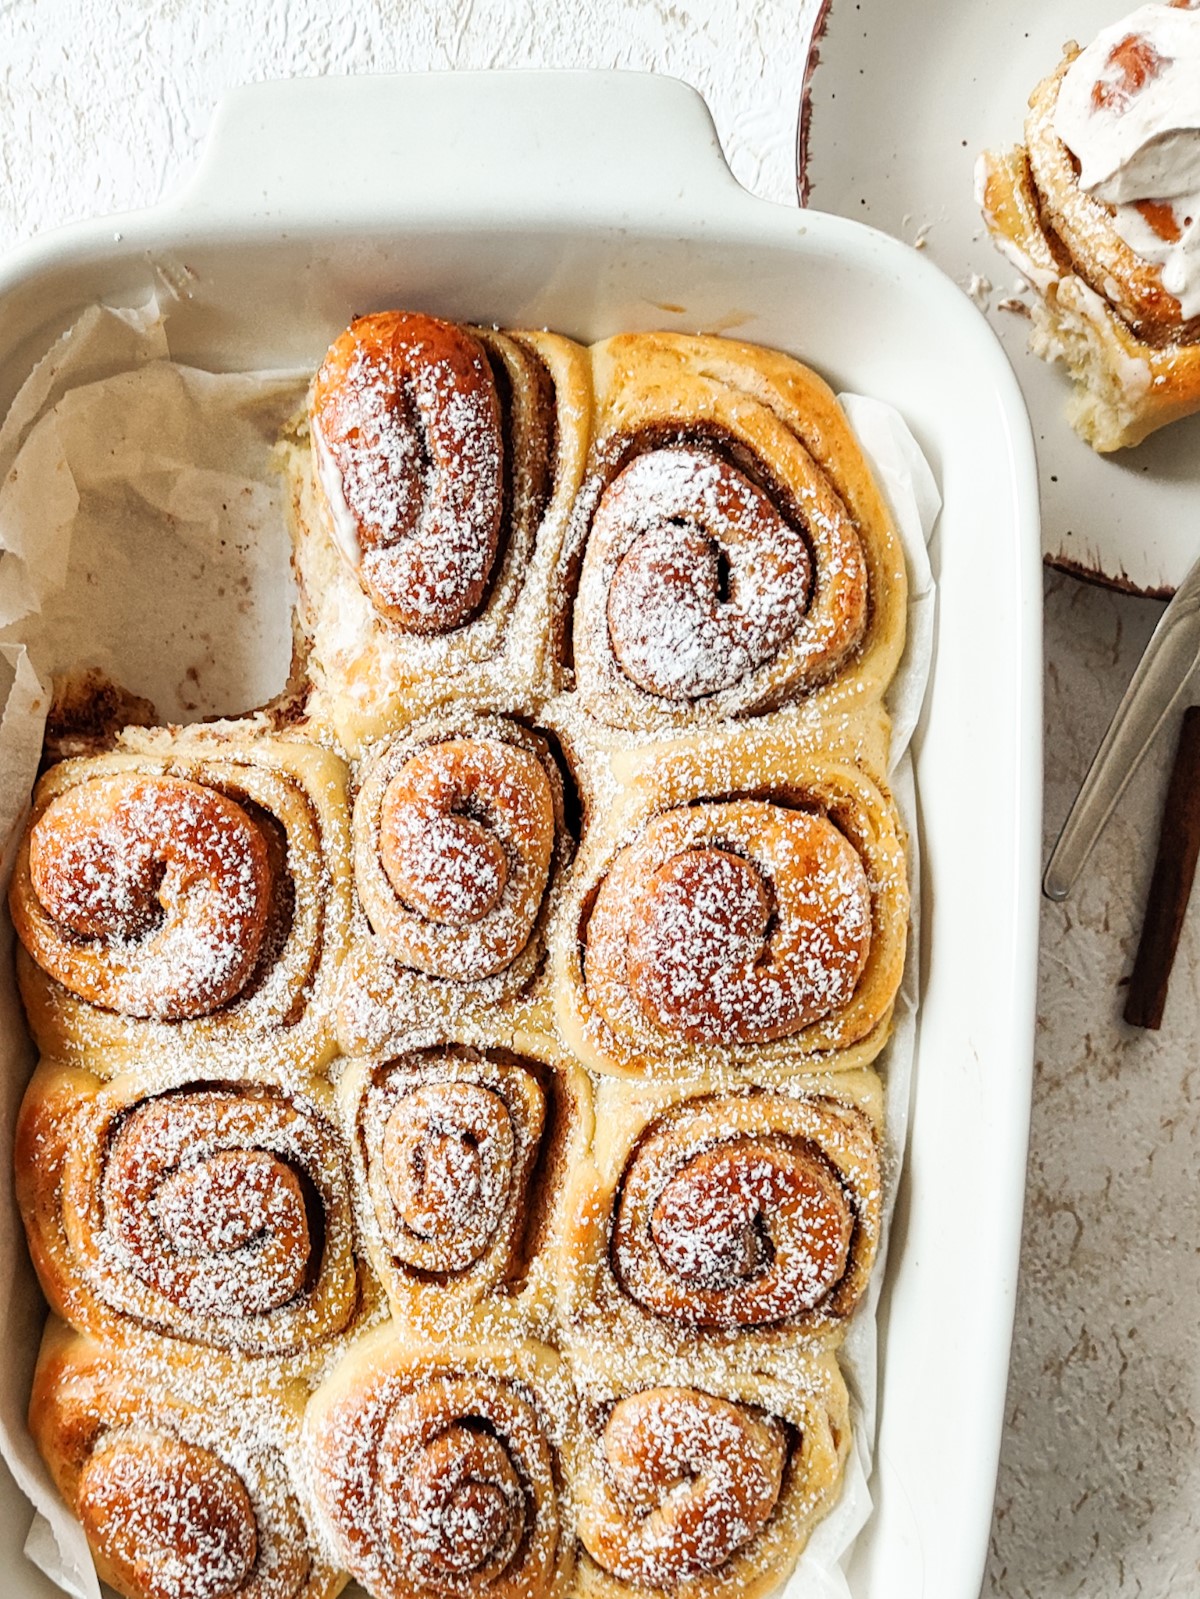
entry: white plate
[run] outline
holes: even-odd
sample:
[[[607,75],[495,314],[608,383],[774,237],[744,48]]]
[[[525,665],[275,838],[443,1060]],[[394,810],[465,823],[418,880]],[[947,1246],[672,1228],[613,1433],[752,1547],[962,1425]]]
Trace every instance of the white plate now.
[[[1000,1436],[1018,1259],[1031,1074],[1037,943],[1041,768],[1040,581],[1035,471],[1026,416],[1011,371],[981,318],[925,258],[852,223],[753,200],[728,174],[703,102],[679,83],[632,74],[434,75],[423,77],[298,81],[240,91],[224,104],[199,175],[185,194],[146,214],[69,230],[28,247],[0,266],[0,410],[54,332],[95,299],[122,302],[166,281],[180,286],[168,323],[174,356],[215,367],[315,361],[349,314],[382,304],[411,303],[454,317],[549,325],[588,340],[624,327],[732,330],[810,359],[834,384],[887,399],[904,413],[940,478],[945,507],[933,548],[940,608],[935,662],[923,722],[913,743],[923,830],[922,994],[910,1140],[880,1315],[882,1371],[875,1512],[858,1545],[851,1578],[855,1599],[975,1599],[984,1562]],[[8,1599],[30,1599],[45,1588],[15,1556],[29,1510],[7,1481],[0,1502],[0,1557]]]
[[[973,167],[979,150],[1019,142],[1028,94],[1057,63],[1066,40],[1085,42],[1134,7],[1134,0],[850,0],[827,0],[815,37],[799,145],[802,190],[811,206],[865,221],[909,243],[922,237],[925,252],[964,288],[980,277],[994,284],[988,315],[1015,367],[1034,424],[1040,468],[1044,551],[1054,564],[1137,591],[1164,595],[1175,588],[1200,552],[1200,416],[1167,428],[1137,449],[1101,458],[1075,436],[1063,417],[1069,382],[1061,365],[1049,367],[1029,354],[1027,318],[997,307],[1020,280],[991,244],[973,200]]]

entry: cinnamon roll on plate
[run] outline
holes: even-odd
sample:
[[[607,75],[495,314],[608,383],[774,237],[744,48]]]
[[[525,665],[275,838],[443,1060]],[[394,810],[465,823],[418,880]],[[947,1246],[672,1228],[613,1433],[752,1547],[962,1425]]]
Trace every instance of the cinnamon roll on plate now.
[[[594,834],[577,865],[554,932],[557,1026],[575,1053],[594,1071],[652,1077],[713,1075],[731,1082],[747,1071],[757,1078],[866,1064],[883,1049],[903,971],[908,919],[907,874],[898,820],[889,796],[860,767],[761,727],[678,750],[648,761],[606,829]]]
[[[592,1158],[576,1167],[568,1200],[571,1254],[561,1278],[560,1314],[571,1344],[602,1349],[611,1342],[683,1357],[702,1346],[727,1348],[737,1360],[761,1358],[764,1353],[840,1340],[868,1282],[880,1239],[883,1189],[879,1146],[883,1096],[875,1075],[866,1071],[806,1080],[803,1089],[698,1091],[693,1086],[629,1085],[611,1078],[599,1084]]]
[[[1158,428],[1200,410],[1200,11],[1192,4],[1145,4],[1105,30],[1084,49],[1069,44],[1057,69],[1033,90],[1022,146],[981,155],[976,180],[984,218],[997,244],[1036,289],[1031,347],[1046,360],[1063,359],[1076,385],[1066,414],[1079,435],[1101,453],[1136,445]]]
[[[106,1083],[79,1068],[43,1060],[29,1084],[16,1127],[15,1188],[35,1269],[51,1309],[74,1326],[108,1342],[191,1363],[270,1380],[281,1370],[302,1373],[318,1365],[337,1338],[357,1322],[365,1310],[363,1279],[355,1255],[350,1176],[329,1087],[314,1082],[304,1094],[243,1082],[182,1082],[167,1088],[130,1073]]]
[[[573,845],[566,828],[562,777],[548,740],[512,719],[458,712],[411,726],[373,749],[363,763],[353,817],[355,883],[369,929],[356,943],[341,976],[338,1032],[343,1051],[355,1055],[392,1048],[413,1027],[485,1014],[525,997],[543,970],[547,922]]]
[[[473,328],[410,312],[386,311],[358,318],[335,340],[313,382],[307,413],[285,445],[302,629],[311,641],[310,669],[316,692],[310,708],[353,754],[394,724],[414,686],[461,694],[502,690],[519,698],[539,691],[546,669],[551,583],[590,438],[591,395],[585,352],[565,338],[545,332]]]
[[[19,940],[18,975],[30,1030],[42,1052],[104,1073],[191,1061],[198,1073],[231,1068],[240,1075],[315,1071],[333,1054],[334,981],[348,938],[351,903],[346,767],[335,755],[300,740],[202,729],[128,730],[117,751],[56,764],[39,782],[11,881],[9,904]]]
[[[634,1599],[638,1594],[693,1599],[767,1595],[789,1576],[815,1525],[838,1497],[850,1436],[847,1392],[835,1363],[826,1358],[788,1369],[786,1377],[742,1369],[717,1371],[684,1360],[658,1367],[619,1356],[607,1364],[576,1366],[581,1401],[579,1422],[571,1435],[567,1456],[579,1546],[579,1594],[606,1599]]]
[[[818,693],[827,707],[882,694],[901,659],[906,618],[906,579],[903,555],[886,506],[832,391],[814,373],[782,353],[725,339],[649,333],[618,336],[591,347],[597,435],[572,524],[568,564],[580,566],[572,630],[574,675],[583,707],[614,728],[637,731],[680,728],[766,711]]]
[[[518,1033],[508,1049],[446,1039],[379,1064],[348,1062],[338,1082],[338,1096],[355,1169],[361,1238],[398,1319],[406,1325],[447,1324],[481,1301],[518,1307],[528,1327],[548,1326],[562,1270],[568,1181],[585,1163],[593,1132],[590,1089],[585,1075],[549,1041],[531,1033]]]
[[[101,1579],[130,1599],[328,1599],[340,1592],[349,1578],[331,1565],[306,1523],[269,1418],[258,1411],[233,1415],[178,1391],[136,1357],[73,1332],[52,1317],[43,1340],[29,1410],[29,1427],[63,1498],[83,1525]]]

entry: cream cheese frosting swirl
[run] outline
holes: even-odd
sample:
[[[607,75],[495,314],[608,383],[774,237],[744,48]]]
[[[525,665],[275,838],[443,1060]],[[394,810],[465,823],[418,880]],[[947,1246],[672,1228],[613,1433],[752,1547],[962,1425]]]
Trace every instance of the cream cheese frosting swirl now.
[[[1073,62],[1062,80],[1054,117],[1055,133],[1079,162],[1079,187],[1113,209],[1116,230],[1138,257],[1160,268],[1163,287],[1178,300],[1185,321],[1200,315],[1200,11],[1195,5],[1148,4],[1102,32]]]

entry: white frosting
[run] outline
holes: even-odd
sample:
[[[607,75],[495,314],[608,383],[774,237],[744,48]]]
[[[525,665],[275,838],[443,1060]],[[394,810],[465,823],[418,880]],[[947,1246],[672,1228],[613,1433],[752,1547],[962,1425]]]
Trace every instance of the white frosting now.
[[[1103,31],[1072,63],[1061,84],[1054,117],[1055,132],[1080,163],[1080,188],[1115,208],[1115,229],[1139,257],[1161,268],[1163,286],[1179,300],[1184,318],[1200,315],[1200,9],[1150,3]],[[1138,205],[1145,201],[1160,209],[1155,219],[1180,236],[1167,239]]]
[[[340,551],[352,569],[357,570],[362,562],[362,550],[358,532],[358,522],[346,499],[342,473],[315,419],[311,425],[312,442],[318,478],[325,495],[330,513],[334,538]]]

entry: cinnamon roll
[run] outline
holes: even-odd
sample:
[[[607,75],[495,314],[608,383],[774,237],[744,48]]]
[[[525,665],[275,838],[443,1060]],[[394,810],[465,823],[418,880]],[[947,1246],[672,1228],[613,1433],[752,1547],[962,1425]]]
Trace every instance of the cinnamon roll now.
[[[258,1415],[223,1416],[209,1405],[176,1394],[128,1354],[77,1335],[52,1318],[43,1341],[29,1411],[29,1428],[64,1500],[83,1525],[101,1579],[129,1599],[295,1599],[333,1599],[349,1579],[329,1564],[307,1528],[277,1440]]]
[[[361,1230],[368,1253],[399,1320],[409,1326],[459,1313],[486,1297],[519,1304],[528,1320],[540,1319],[555,1297],[558,1226],[568,1172],[581,1162],[591,1133],[590,1097],[583,1074],[530,1034],[518,1037],[521,1053],[495,1048],[480,1049],[449,1042],[377,1065],[350,1062],[339,1081],[339,1098],[354,1153]]]
[[[575,883],[556,930],[556,1011],[559,1027],[573,1050],[595,1071],[656,1075],[729,1069],[820,1069],[838,1052],[839,1065],[864,1064],[884,1046],[903,969],[908,908],[904,854],[891,801],[858,766],[804,750],[782,736],[764,732],[662,758],[628,792],[628,806],[576,866]]]
[[[286,447],[302,627],[311,641],[316,717],[327,719],[352,753],[396,723],[415,686],[428,694],[535,690],[545,671],[551,584],[590,438],[591,398],[585,351],[552,333],[473,328],[407,312],[389,311],[358,318],[333,344],[312,385],[308,410]]]
[[[338,1033],[344,1050],[352,1054],[383,1049],[414,1024],[488,1010],[525,992],[543,969],[546,925],[556,888],[570,851],[560,773],[546,740],[510,719],[465,716],[417,725],[372,751],[363,766],[353,825],[356,884],[373,936],[359,943],[343,972]]]
[[[1030,347],[1045,360],[1063,359],[1076,385],[1066,413],[1076,432],[1101,453],[1137,444],[1158,428],[1200,409],[1200,65],[1200,11],[1188,5],[1148,4],[1107,28],[1084,50],[1071,43],[1057,68],[1033,91],[1021,146],[981,155],[977,175],[978,199],[993,240],[1037,290]]]
[[[839,1338],[866,1288],[881,1234],[882,1184],[877,1128],[882,1118],[881,1089],[873,1074],[846,1073],[807,1084],[804,1092],[747,1090],[707,1093],[606,1082],[599,1086],[593,1160],[576,1168],[568,1201],[572,1239],[571,1268],[563,1274],[559,1305],[571,1340],[593,1345],[618,1341],[680,1354],[704,1342],[762,1350]]]
[[[453,1349],[413,1341],[393,1325],[365,1340],[309,1401],[304,1427],[306,1463],[319,1519],[338,1560],[378,1599],[415,1599],[422,1595],[495,1595],[502,1599],[538,1599],[568,1590],[573,1562],[573,1545],[563,1521],[558,1456],[571,1387],[555,1354],[543,1346],[515,1337],[500,1349],[464,1340]]]
[[[906,582],[903,558],[888,512],[836,399],[817,375],[780,353],[723,339],[652,333],[619,336],[592,347],[597,436],[572,526],[570,558],[581,565],[572,623],[575,680],[585,707],[615,728],[648,730],[770,710],[837,681],[841,689],[825,701],[882,693],[899,662],[905,630]]]
[[[848,1398],[834,1362],[818,1360],[792,1380],[752,1373],[698,1374],[684,1364],[655,1370],[633,1364],[618,1377],[585,1366],[576,1373],[582,1396],[581,1419],[567,1455],[579,1543],[579,1593],[614,1598],[646,1593],[698,1599],[727,1594],[756,1596],[772,1591],[788,1576],[815,1525],[837,1499],[849,1440]]]
[[[61,762],[41,778],[16,862],[8,901],[22,948],[17,968],[30,1029],[43,1052],[105,1072],[192,1057],[210,1071],[222,1062],[251,1073],[317,1069],[333,1052],[334,982],[349,930],[350,897],[345,765],[333,755],[298,741],[201,730],[129,730],[117,752]]]
[[[30,1082],[18,1120],[14,1155],[16,1192],[35,1269],[53,1310],[79,1329],[119,1344],[159,1348],[165,1343],[223,1351],[234,1357],[284,1357],[303,1369],[356,1320],[361,1305],[349,1177],[328,1088],[316,1084],[303,1096],[244,1082],[189,1083],[164,1090],[131,1073],[106,1083],[78,1069],[44,1060]]]

